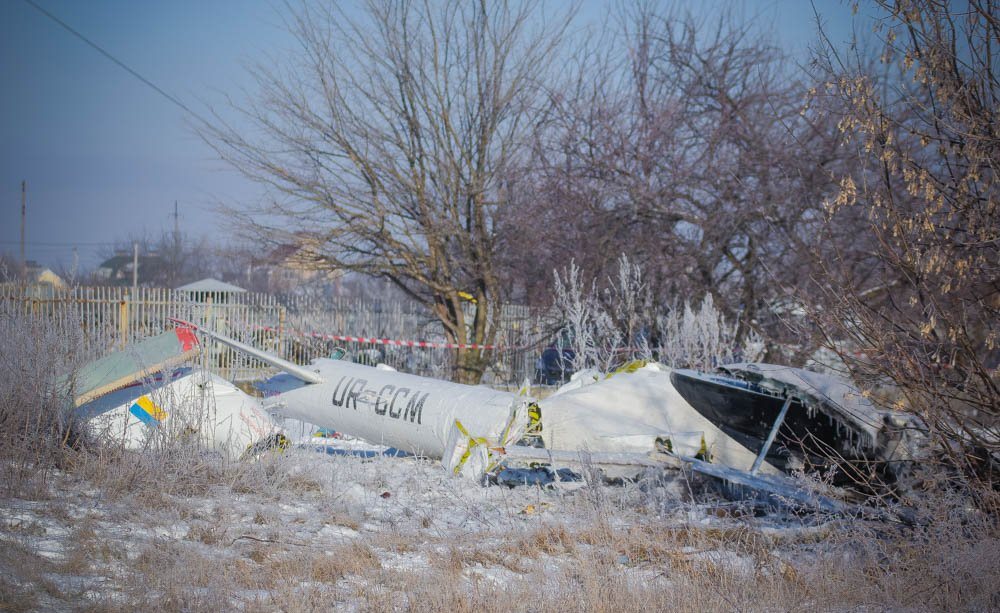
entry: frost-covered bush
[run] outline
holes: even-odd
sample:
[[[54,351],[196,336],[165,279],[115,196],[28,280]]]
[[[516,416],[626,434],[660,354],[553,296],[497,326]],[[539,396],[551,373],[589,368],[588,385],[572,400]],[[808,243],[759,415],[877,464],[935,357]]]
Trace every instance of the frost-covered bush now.
[[[6,492],[21,492],[24,487],[43,479],[49,469],[56,464],[72,433],[69,419],[71,375],[81,356],[82,339],[79,324],[63,316],[35,314],[24,303],[0,302],[0,337],[3,341],[3,356],[0,360],[0,480],[0,485]]]
[[[568,339],[574,354],[572,369],[596,368],[607,371],[624,362],[637,357],[649,358],[651,354],[648,341],[650,323],[654,321],[650,308],[651,297],[643,278],[641,267],[622,255],[619,259],[618,277],[609,279],[606,289],[599,291],[595,281],[588,288],[582,280],[582,272],[573,261],[562,273],[554,272],[556,308],[561,319],[563,337]]]
[[[687,300],[681,308],[673,308],[657,318],[657,326],[660,332],[660,342],[656,348],[660,361],[672,367],[691,368],[701,370],[710,370],[720,365],[740,361],[757,361],[763,356],[763,341],[757,334],[751,331],[741,343],[737,339],[737,324],[728,322],[723,314],[715,307],[712,296],[708,293],[696,310]]]
[[[581,276],[581,270],[573,261],[561,276],[558,270],[554,272],[556,304],[565,332],[574,353],[573,362],[573,370],[580,370],[589,366],[591,362],[597,359],[599,343],[598,324],[599,306],[594,298],[597,289],[593,284],[589,289],[585,288]]]
[[[763,355],[763,340],[752,330],[742,341],[737,338],[737,323],[728,321],[708,294],[696,307],[689,302],[656,307],[640,266],[621,255],[616,278],[609,278],[605,289],[599,291],[596,282],[586,285],[581,270],[573,263],[563,271],[554,273],[556,309],[559,314],[562,334],[569,342],[574,354],[573,369],[596,368],[606,372],[632,359],[655,359],[670,366],[710,370],[721,364],[737,361],[756,361]]]

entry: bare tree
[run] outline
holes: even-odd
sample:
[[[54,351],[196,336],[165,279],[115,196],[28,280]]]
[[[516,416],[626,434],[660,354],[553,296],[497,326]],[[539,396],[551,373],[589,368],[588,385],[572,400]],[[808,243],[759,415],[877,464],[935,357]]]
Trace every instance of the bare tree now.
[[[712,22],[638,3],[624,8],[620,34],[604,46],[581,52],[573,81],[554,94],[537,154],[544,175],[538,180],[542,190],[571,211],[563,216],[571,235],[583,236],[588,244],[597,246],[591,259],[576,257],[599,278],[607,277],[614,262],[606,256],[624,251],[643,266],[654,297],[661,303],[698,302],[708,293],[730,320],[739,321],[737,339],[743,341],[754,328],[777,327],[769,311],[774,300],[791,292],[804,280],[802,255],[821,219],[821,202],[833,187],[828,168],[839,155],[835,129],[816,113],[800,111],[807,87],[778,49],[755,33],[754,27],[725,15]]]
[[[290,243],[308,232],[308,249],[317,268],[350,270],[386,278],[431,309],[454,343],[492,344],[502,298],[496,262],[497,238],[494,220],[498,211],[510,205],[530,126],[529,118],[571,15],[547,16],[535,2],[444,2],[369,0],[357,11],[341,6],[302,5],[290,20],[300,53],[281,67],[258,67],[256,74],[261,91],[258,101],[243,109],[253,129],[238,129],[219,122],[205,131],[206,140],[242,173],[269,188],[264,206],[230,211],[244,230],[270,244]],[[458,350],[456,379],[470,383],[480,380],[486,361],[481,350]]]
[[[830,74],[826,88],[817,92],[817,103],[830,98],[840,110],[839,123],[846,145],[863,165],[857,172],[841,175],[839,193],[827,203],[832,220],[850,210],[860,211],[872,274],[862,279],[843,269],[838,258],[824,258],[817,285],[826,293],[826,308],[818,315],[831,341],[846,341],[862,355],[844,349],[846,345],[831,343],[857,377],[873,386],[891,381],[894,394],[879,400],[891,407],[918,413],[926,419],[944,452],[972,483],[997,483],[989,468],[1000,452],[1000,193],[997,180],[1000,155],[1000,86],[996,71],[1000,57],[1000,5],[994,0],[941,1],[929,0],[875,0],[879,61],[873,64],[863,52],[838,56],[832,46],[819,58]],[[853,245],[840,243],[837,254],[849,254]],[[993,492],[991,485],[978,491]]]

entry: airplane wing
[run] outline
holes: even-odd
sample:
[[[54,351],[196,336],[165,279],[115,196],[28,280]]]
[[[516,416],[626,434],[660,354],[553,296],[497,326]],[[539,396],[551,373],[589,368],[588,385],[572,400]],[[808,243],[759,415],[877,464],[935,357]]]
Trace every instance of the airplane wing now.
[[[279,369],[306,383],[313,384],[323,383],[324,379],[316,373],[293,363],[211,330],[186,321],[174,318],[169,319],[182,326],[195,330],[220,342],[236,350],[251,356]]]
[[[83,366],[76,374],[74,405],[78,407],[97,398],[141,380],[172,366],[185,362],[198,354],[200,348],[197,339],[190,328],[180,327],[131,345],[127,348],[113,353]]]

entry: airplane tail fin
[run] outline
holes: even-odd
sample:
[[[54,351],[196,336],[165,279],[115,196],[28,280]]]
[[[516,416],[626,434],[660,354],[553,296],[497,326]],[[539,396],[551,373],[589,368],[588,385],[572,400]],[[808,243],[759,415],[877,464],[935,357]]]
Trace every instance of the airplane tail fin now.
[[[306,383],[322,383],[323,379],[318,374],[284,359],[253,347],[207,328],[200,327],[195,324],[174,318],[169,319],[175,323],[197,331],[236,350],[256,358],[297,378]]]

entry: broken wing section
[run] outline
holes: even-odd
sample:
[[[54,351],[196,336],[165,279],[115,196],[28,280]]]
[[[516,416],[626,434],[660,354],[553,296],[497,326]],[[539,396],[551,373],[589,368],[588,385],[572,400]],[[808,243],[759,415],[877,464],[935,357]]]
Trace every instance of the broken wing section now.
[[[261,407],[259,401],[222,378],[202,370],[186,370],[116,391],[79,408],[78,413],[90,435],[108,444],[131,450],[155,448],[176,444],[186,444],[217,452],[231,459],[241,458],[262,442],[278,435],[279,429]]]

